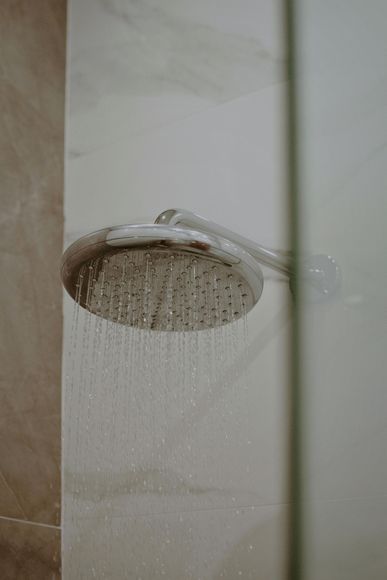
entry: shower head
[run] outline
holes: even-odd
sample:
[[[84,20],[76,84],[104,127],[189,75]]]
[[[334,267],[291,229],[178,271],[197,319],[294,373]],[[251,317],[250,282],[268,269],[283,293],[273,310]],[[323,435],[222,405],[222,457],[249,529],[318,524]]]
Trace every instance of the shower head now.
[[[71,297],[86,310],[105,319],[130,326],[152,330],[183,331],[202,330],[219,326],[235,321],[248,313],[259,300],[264,286],[260,263],[290,277],[295,272],[292,255],[265,248],[216,224],[185,210],[168,210],[159,215],[154,224],[109,227],[82,237],[70,246],[63,255],[61,275],[64,286]],[[338,269],[333,259],[321,255],[318,260],[306,264],[305,273],[322,295],[331,294],[337,285]]]
[[[67,292],[81,306],[92,313],[112,321],[132,326],[154,330],[184,331],[205,329],[225,324],[238,319],[252,308],[260,298],[263,286],[263,276],[258,263],[246,250],[229,240],[216,235],[182,227],[159,224],[147,225],[131,225],[107,228],[83,237],[70,246],[64,254],[62,262],[62,279]]]

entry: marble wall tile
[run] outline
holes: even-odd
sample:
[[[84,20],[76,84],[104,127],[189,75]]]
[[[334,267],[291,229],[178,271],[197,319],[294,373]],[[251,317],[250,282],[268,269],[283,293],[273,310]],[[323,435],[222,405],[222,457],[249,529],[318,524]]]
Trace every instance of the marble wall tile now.
[[[60,557],[61,535],[60,530],[55,528],[0,519],[0,575],[3,580],[60,580]]]
[[[299,153],[301,250],[306,253],[325,252],[335,257],[341,267],[342,281],[340,292],[330,301],[319,305],[304,304],[301,310],[302,400],[302,489],[307,502],[302,511],[303,540],[302,561],[306,579],[317,580],[328,578],[381,580],[387,577],[386,539],[387,427],[386,353],[387,349],[386,263],[387,169],[387,99],[385,65],[387,54],[385,27],[387,5],[381,1],[368,3],[345,1],[340,3],[297,0],[297,28],[299,84],[297,91],[299,102]]]
[[[309,526],[308,551],[304,559],[304,575],[309,580],[325,580],[330,577],[339,580],[382,580],[386,577],[387,563],[387,502],[385,497],[374,497],[351,499],[344,501],[314,501],[306,505],[310,518],[313,522],[313,530]]]
[[[1,467],[4,480],[16,499],[21,512],[17,517],[38,522],[60,524],[60,441],[58,433],[61,420],[59,414],[48,415],[40,414],[38,408],[30,413],[16,413],[0,418],[0,445]],[[11,505],[7,505],[3,499],[3,515],[15,517]]]
[[[387,314],[386,303],[386,270],[383,266],[387,250],[386,235],[387,198],[385,192],[387,176],[386,136],[387,132],[385,63],[387,56],[387,45],[383,23],[387,15],[386,7],[344,2],[335,12],[322,3],[300,1],[300,69],[302,73],[299,89],[301,117],[300,128],[302,238],[303,250],[310,253],[324,251],[337,259],[342,271],[342,283],[339,295],[328,303],[302,308],[303,340],[302,344],[305,391],[305,491],[314,499],[340,499],[384,495],[387,484],[385,449],[387,444],[386,341]]]
[[[0,321],[0,470],[1,515],[57,525],[60,520],[60,425],[62,328],[61,295],[58,267],[62,248],[63,218],[64,67],[65,57],[66,1],[40,0],[33,3],[21,1],[2,3],[0,9],[0,31],[2,42],[0,105],[2,111],[0,137],[1,159],[2,164],[0,181],[2,210],[1,217],[0,268],[3,273],[0,294],[2,313]]]
[[[186,207],[271,247],[287,247],[287,209],[284,165],[284,57],[281,14],[282,2],[269,0],[228,0],[220,4],[216,0],[180,1],[73,0],[70,4],[69,101],[65,204],[66,240],[108,224],[149,222],[168,207]],[[196,409],[183,395],[177,372],[163,391],[152,392],[144,378],[94,392],[88,362],[84,368],[83,384],[66,382],[64,397],[64,576],[70,579],[98,576],[151,579],[163,575],[168,578],[237,578],[241,571],[246,578],[283,578],[285,524],[281,505],[287,501],[286,462],[289,314],[289,293],[286,281],[268,277],[261,302],[249,317],[248,365],[252,381],[245,386],[243,363],[225,367],[221,380],[205,391],[202,384],[195,396]],[[73,304],[65,299],[65,365],[69,363]],[[171,529],[170,543],[163,540]]]
[[[24,517],[23,509],[17,496],[10,485],[4,477],[3,475],[0,475],[0,513],[6,513],[12,518],[20,519]]]
[[[107,577],[116,580],[167,578],[171,580],[235,580],[239,578],[254,580],[280,579],[284,577],[286,554],[286,506],[253,507],[230,510],[208,510],[133,517],[95,518],[75,520],[67,525],[64,531],[64,550],[70,556],[65,560],[63,574],[65,578],[83,580]]]
[[[255,240],[273,247],[288,247],[287,230],[287,204],[285,196],[284,84],[264,88],[260,91],[204,111],[173,125],[155,130],[150,134],[124,139],[104,149],[68,161],[66,183],[65,208],[67,233],[92,231],[110,224],[131,223],[138,220],[153,221],[160,212],[170,207],[181,207],[189,209]]]
[[[69,153],[74,157],[110,144],[120,138],[150,131],[222,102],[253,92],[284,79],[284,53],[282,36],[276,33],[281,16],[281,1],[230,0],[219,7],[217,0],[200,0],[196,2],[169,0],[148,0],[140,2],[123,0],[76,0],[71,3],[70,24],[72,32],[70,51],[70,82]]]

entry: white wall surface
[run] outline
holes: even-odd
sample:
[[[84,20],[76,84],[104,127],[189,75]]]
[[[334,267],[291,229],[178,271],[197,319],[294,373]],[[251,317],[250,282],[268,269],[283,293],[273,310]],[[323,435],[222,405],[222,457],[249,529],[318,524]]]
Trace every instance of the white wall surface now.
[[[301,202],[300,207],[300,233],[303,252],[327,252],[336,258],[342,269],[342,290],[336,300],[318,306],[305,304],[301,313],[303,338],[301,346],[303,377],[303,488],[305,492],[303,560],[304,580],[381,580],[387,577],[387,412],[386,365],[387,337],[386,267],[387,167],[386,141],[387,129],[386,33],[387,5],[383,2],[298,0],[296,4],[298,56]]]
[[[168,207],[185,207],[272,247],[287,247],[287,204],[284,175],[284,91],[285,73],[280,0],[201,0],[197,2],[170,0],[75,0],[70,4],[65,215],[67,240],[106,225],[152,220]],[[87,441],[80,428],[77,446],[64,445],[64,578],[158,578],[164,571],[168,580],[224,578],[282,579],[284,570],[286,519],[286,450],[288,366],[289,294],[286,282],[268,272],[263,297],[249,317],[249,365],[251,378],[240,397],[236,388],[240,376],[214,407],[206,404],[191,441],[196,459],[193,484],[211,492],[173,497],[173,485],[167,507],[163,497],[149,504],[140,488],[125,496],[109,498],[116,508],[114,520],[88,497],[75,517],[71,470],[77,454],[88,454]],[[78,418],[73,413],[64,389],[64,434],[79,428]],[[70,348],[71,305],[67,298],[65,302],[65,350]],[[186,464],[182,455],[180,476],[192,477],[192,465]],[[229,444],[224,446],[224,417],[229,415]],[[185,431],[171,431],[178,445]],[[203,437],[203,426],[212,430],[210,438]],[[173,545],[165,546],[166,529]],[[138,430],[132,437],[141,442]],[[234,409],[235,419],[226,410]],[[137,467],[141,469],[141,451]]]

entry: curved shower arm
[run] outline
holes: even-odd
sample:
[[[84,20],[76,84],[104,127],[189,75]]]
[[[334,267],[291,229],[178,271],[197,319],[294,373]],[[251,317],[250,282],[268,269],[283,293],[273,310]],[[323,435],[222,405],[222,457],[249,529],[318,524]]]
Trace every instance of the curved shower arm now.
[[[155,223],[176,226],[178,225],[221,236],[237,244],[242,247],[261,263],[288,276],[292,276],[294,263],[293,257],[280,252],[263,247],[250,240],[200,216],[188,211],[179,209],[171,209],[165,211],[156,218]]]
[[[253,241],[189,211],[180,209],[170,209],[163,212],[156,218],[155,223],[174,226],[178,225],[221,236],[237,244],[242,247],[259,262],[291,278],[295,275],[295,257],[290,253],[269,249],[258,244]],[[298,267],[300,277],[309,281],[317,291],[325,296],[330,296],[337,291],[340,284],[340,270],[332,256],[319,255],[301,259]]]

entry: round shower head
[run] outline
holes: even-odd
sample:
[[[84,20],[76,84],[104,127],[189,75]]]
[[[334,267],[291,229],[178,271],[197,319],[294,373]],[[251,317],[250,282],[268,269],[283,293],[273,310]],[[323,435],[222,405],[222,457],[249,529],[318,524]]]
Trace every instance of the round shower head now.
[[[223,237],[186,228],[154,224],[150,225],[130,225],[106,228],[77,240],[65,252],[62,261],[62,281],[69,295],[82,307],[94,314],[111,321],[144,329],[178,331],[201,330],[223,325],[238,319],[249,311],[260,298],[263,287],[263,276],[257,261],[242,247]]]

